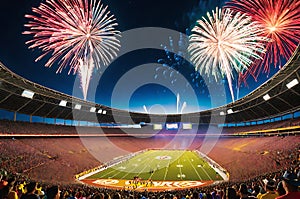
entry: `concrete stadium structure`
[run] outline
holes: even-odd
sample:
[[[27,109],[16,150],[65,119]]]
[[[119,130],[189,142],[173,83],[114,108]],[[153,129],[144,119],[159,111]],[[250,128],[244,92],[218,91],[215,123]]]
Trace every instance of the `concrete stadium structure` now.
[[[39,116],[45,118],[49,118],[69,120],[79,120],[91,122],[110,123],[138,124],[142,122],[148,123],[152,122],[179,122],[202,123],[237,123],[258,120],[262,120],[294,113],[300,111],[300,48],[299,45],[293,55],[283,68],[273,77],[258,88],[246,96],[234,102],[221,107],[194,113],[184,114],[176,114],[162,115],[148,114],[119,110],[99,104],[82,100],[74,97],[45,87],[25,79],[19,76],[11,71],[0,62],[0,108],[11,112],[25,114],[31,116]],[[28,97],[22,96],[24,89],[33,95]],[[105,110],[105,114],[99,112],[100,109]],[[65,102],[64,106],[59,105],[61,101]],[[92,112],[91,107],[94,107]]]

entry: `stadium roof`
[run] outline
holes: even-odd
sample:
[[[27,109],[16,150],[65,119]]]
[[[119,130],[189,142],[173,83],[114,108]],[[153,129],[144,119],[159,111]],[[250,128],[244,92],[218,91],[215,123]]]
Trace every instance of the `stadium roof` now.
[[[54,90],[45,87],[25,79],[12,72],[0,62],[0,109],[3,109],[33,116],[38,116],[48,118],[56,118],[70,120],[75,120],[108,123],[114,122],[119,123],[128,123],[130,124],[144,122],[148,123],[163,122],[180,122],[207,123],[236,123],[256,120],[279,116],[300,110],[300,87],[299,83],[300,79],[300,48],[299,45],[292,57],[280,71],[272,78],[248,95],[234,102],[221,107],[199,112],[179,115],[162,115],[138,113],[115,109],[105,106],[82,100]]]

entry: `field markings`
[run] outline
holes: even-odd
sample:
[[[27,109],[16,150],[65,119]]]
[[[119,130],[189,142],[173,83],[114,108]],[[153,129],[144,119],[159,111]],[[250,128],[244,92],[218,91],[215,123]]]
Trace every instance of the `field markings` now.
[[[164,179],[163,180],[165,181],[168,171],[168,170],[170,163],[171,160],[169,160],[167,166],[166,165],[166,170],[164,175]]]
[[[112,167],[106,169],[111,169],[111,171],[107,173],[103,176],[103,177],[107,176],[105,177],[109,179],[116,177],[115,176],[121,175],[122,172],[126,174],[122,176],[124,177],[118,178],[121,179],[130,174],[131,174],[132,171],[136,169],[137,168],[133,165],[135,164],[129,164],[130,160],[132,160],[132,157],[131,159],[123,161]],[[126,165],[126,169],[128,169],[128,170],[126,173],[123,169],[123,171],[120,171],[118,168],[122,166],[122,165]],[[132,167],[129,171],[129,167],[130,169],[129,165],[133,166]],[[108,175],[113,174],[110,176]]]
[[[141,173],[143,173],[144,170],[148,167],[150,167],[150,168],[151,171],[153,169],[149,166],[151,165],[151,163],[156,159],[152,158],[150,157],[152,156],[149,157],[145,160],[150,160],[148,161],[142,161],[144,164],[144,168],[138,173],[138,177]],[[150,177],[151,176],[153,176],[151,175],[155,172],[151,173]]]
[[[210,169],[211,168],[208,163],[206,162],[205,162],[202,167],[200,167],[210,180],[212,180],[211,176],[206,172],[206,169],[202,168],[206,165],[208,165]]]
[[[130,174],[135,173],[132,171],[137,170],[137,167],[134,166],[136,163],[135,164],[136,160],[134,159],[141,159],[140,155],[133,157],[128,161],[132,162],[132,164],[130,163],[132,166],[133,164],[133,168],[130,171],[125,173],[126,174],[122,176],[121,179],[126,179],[124,178]],[[149,151],[145,153],[151,153],[147,155],[148,156],[144,156],[147,158],[143,161],[142,161],[143,163],[148,162],[148,161],[151,157],[151,155],[150,154],[154,152],[153,151]],[[145,167],[138,173],[139,174],[143,171]],[[142,165],[140,165],[139,167],[140,169]],[[147,166],[146,163],[145,166]],[[152,160],[153,162],[153,159]]]
[[[113,178],[123,172],[125,171],[121,171],[117,169],[113,168],[115,172],[115,174],[110,178]],[[130,172],[126,172],[126,175],[130,174],[128,173]]]
[[[200,180],[203,180],[199,174],[197,170],[194,166],[192,162],[191,162],[189,158],[188,160],[190,164],[193,168],[197,175]],[[193,153],[193,155],[194,155],[194,154]]]
[[[179,169],[180,178],[182,181],[182,167],[178,167]],[[178,158],[178,165],[180,162],[180,158]]]
[[[129,159],[107,168],[107,171],[102,174],[100,173],[100,178],[126,179],[133,178],[133,176],[139,176],[143,179],[159,179],[164,181],[170,179],[178,180],[182,180],[186,178],[191,178],[195,180],[200,180],[202,181],[208,179],[212,181],[213,177],[209,169],[212,169],[208,163],[201,157],[194,153],[185,151],[185,152],[173,150],[171,151],[157,151],[149,150],[142,154],[134,156]],[[155,157],[171,157],[167,158],[158,159]]]
[[[107,168],[104,170],[111,169],[111,171],[107,173],[106,172],[103,176],[103,178],[107,177],[105,178],[109,178],[109,176],[110,174],[115,172],[115,168],[114,170],[111,166],[111,168]],[[99,173],[101,174],[101,172]],[[102,175],[100,175],[100,176],[101,176]]]

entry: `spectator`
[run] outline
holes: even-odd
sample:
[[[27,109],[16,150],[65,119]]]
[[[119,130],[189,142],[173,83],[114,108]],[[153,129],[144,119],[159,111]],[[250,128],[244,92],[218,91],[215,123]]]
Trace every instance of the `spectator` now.
[[[18,191],[18,183],[14,182],[12,186],[10,187],[7,197],[7,199],[18,199],[18,193],[17,195]]]
[[[250,195],[250,193],[248,191],[246,184],[241,184],[239,190],[240,199],[253,199],[257,197],[255,197]]]
[[[237,195],[236,190],[234,188],[230,187],[228,187],[226,191],[226,199],[237,199],[238,198]]]
[[[251,194],[252,196],[257,197],[257,196],[260,192],[260,186],[258,185],[254,185],[253,188],[253,192]]]
[[[8,184],[7,177],[6,175],[1,175],[0,178],[0,199],[3,199],[5,194],[4,191],[5,193],[5,188]]]
[[[300,193],[298,190],[298,186],[300,186],[300,182],[296,174],[292,172],[286,171],[282,177],[281,179],[282,179],[283,188],[285,189],[286,193],[286,194],[278,197],[275,199],[296,199],[300,198]]]
[[[7,198],[10,191],[12,190],[16,180],[15,177],[10,177],[7,181],[8,184],[2,189],[2,198]]]
[[[192,199],[199,199],[199,193],[197,192],[193,192]]]
[[[56,186],[52,186],[47,189],[46,193],[47,199],[59,199],[60,197],[60,192],[59,187],[55,185]]]
[[[111,198],[114,199],[121,199],[121,195],[118,193],[114,193],[113,197]]]
[[[270,179],[266,179],[264,180],[265,186],[264,186],[266,193],[262,194],[258,194],[257,197],[259,199],[274,199],[279,196],[275,190],[276,186],[276,184],[274,180]]]
[[[276,190],[279,196],[285,195],[286,193],[286,192],[283,186],[282,181],[280,181],[277,186]]]
[[[105,192],[104,199],[111,199],[110,195],[107,193],[106,194]]]
[[[94,195],[93,195],[92,199],[104,199],[104,194],[102,193],[98,193]]]
[[[23,193],[20,199],[40,199],[40,197],[36,194],[35,193],[37,187],[37,183],[35,182],[30,182],[30,183],[26,185],[27,191],[24,195]]]

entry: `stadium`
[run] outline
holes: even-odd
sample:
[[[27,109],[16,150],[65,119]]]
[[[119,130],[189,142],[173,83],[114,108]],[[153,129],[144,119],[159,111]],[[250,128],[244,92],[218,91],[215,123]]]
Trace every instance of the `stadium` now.
[[[228,188],[233,186],[237,194],[243,194],[239,187],[246,186],[249,195],[255,192],[258,186],[260,194],[266,194],[265,184],[269,181],[276,183],[276,189],[285,171],[292,171],[297,174],[297,183],[300,178],[300,48],[299,44],[290,58],[280,70],[266,81],[243,97],[232,102],[206,110],[184,113],[155,113],[124,110],[87,100],[52,89],[27,79],[12,71],[11,67],[0,62],[0,177],[1,175],[0,196],[4,198],[4,187],[13,182],[19,197],[27,192],[25,187],[33,181],[39,184],[36,194],[43,198],[47,195],[50,187],[58,185],[60,190],[60,198],[165,198],[206,198],[229,198]],[[177,111],[179,101],[177,96]]]

